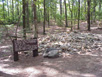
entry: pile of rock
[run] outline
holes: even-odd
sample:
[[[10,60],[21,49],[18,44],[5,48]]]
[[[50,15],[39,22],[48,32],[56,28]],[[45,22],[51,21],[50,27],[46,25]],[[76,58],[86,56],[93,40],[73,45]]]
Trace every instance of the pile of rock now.
[[[53,48],[58,49],[63,52],[73,53],[76,52],[76,53],[79,52],[86,51],[84,52],[88,51],[92,51],[93,49],[97,49],[102,48],[102,42],[97,35],[90,33],[82,33],[75,31],[76,32],[71,32],[69,35],[67,32],[56,34],[51,35],[43,38],[39,39],[39,49],[40,51],[44,51],[49,48]]]

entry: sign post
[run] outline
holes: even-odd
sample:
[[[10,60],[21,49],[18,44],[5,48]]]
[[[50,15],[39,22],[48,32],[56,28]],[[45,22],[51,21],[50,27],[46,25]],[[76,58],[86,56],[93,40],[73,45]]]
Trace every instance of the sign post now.
[[[39,56],[38,55],[38,45],[37,38],[33,38],[35,39],[23,40],[13,40],[13,47],[14,57],[14,61],[18,61],[19,59],[19,57],[18,52],[22,51],[26,51],[29,50],[33,51],[33,57]]]

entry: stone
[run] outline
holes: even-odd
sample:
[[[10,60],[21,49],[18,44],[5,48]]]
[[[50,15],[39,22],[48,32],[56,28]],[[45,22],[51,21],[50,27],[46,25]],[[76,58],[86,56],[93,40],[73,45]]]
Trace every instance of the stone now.
[[[71,52],[71,53],[80,52],[84,50],[86,51],[86,50],[90,49],[91,52],[93,50],[91,49],[96,49],[102,47],[102,40],[99,40],[100,36],[101,38],[102,36],[96,35],[98,34],[86,33],[82,33],[75,31],[68,34],[67,32],[58,33],[56,34],[52,34],[51,36],[44,37],[41,39],[40,40],[39,45],[40,51],[46,49],[46,51],[44,53],[45,56],[49,56],[48,55],[52,56],[56,54],[58,53],[56,52],[60,51],[56,49],[58,48],[62,51],[60,52],[65,51],[63,52],[67,51],[68,53]]]
[[[59,57],[59,50],[54,48],[49,48],[44,52],[43,57],[46,58],[55,58]]]

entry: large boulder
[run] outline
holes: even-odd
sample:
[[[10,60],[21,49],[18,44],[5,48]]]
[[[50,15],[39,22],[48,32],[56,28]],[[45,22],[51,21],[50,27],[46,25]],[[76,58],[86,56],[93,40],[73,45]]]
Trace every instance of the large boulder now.
[[[48,48],[48,50],[47,48],[43,54],[43,57],[46,58],[55,58],[59,57],[59,49],[52,48]]]

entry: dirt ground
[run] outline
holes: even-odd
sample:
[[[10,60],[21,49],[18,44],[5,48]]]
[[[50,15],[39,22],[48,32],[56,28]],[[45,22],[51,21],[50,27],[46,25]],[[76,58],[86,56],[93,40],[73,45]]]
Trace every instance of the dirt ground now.
[[[42,53],[41,55],[40,53],[38,57],[32,57],[32,52],[27,56],[23,54],[20,54],[19,57],[19,61],[15,62],[13,61],[12,52],[11,54],[12,48],[12,44],[9,42],[11,41],[5,40],[5,43],[1,44],[0,47],[0,77],[102,77],[102,49],[95,50],[90,52],[79,54],[66,55],[65,53],[62,54],[64,55],[58,58],[51,59],[45,58],[42,57]],[[102,30],[100,29],[92,29],[92,31],[90,32],[95,33],[101,35],[102,35]],[[85,27],[86,24],[85,22],[84,22],[79,25],[83,25],[84,27],[82,27],[80,31],[83,32],[89,32],[85,30],[87,28],[83,28]],[[56,28],[54,27],[50,28],[53,30]],[[60,28],[55,29],[59,31],[60,31]],[[102,37],[99,38],[102,39]],[[50,31],[49,29],[48,31]]]

